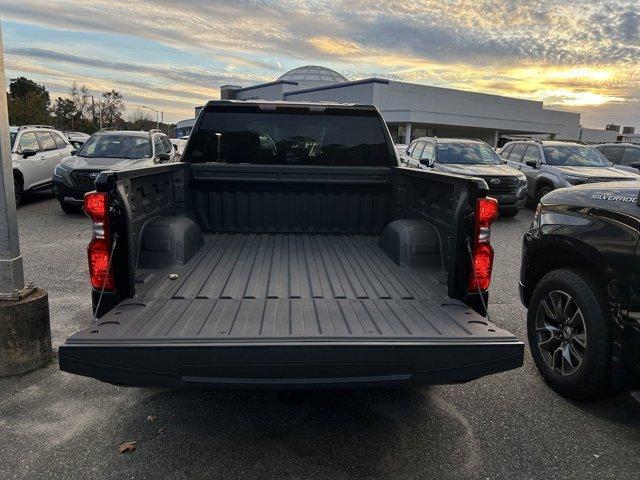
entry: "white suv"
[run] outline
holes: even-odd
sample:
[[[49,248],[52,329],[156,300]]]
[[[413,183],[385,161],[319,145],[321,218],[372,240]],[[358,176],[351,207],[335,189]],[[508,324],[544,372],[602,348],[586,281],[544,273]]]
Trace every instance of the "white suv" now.
[[[23,193],[43,189],[50,187],[52,175],[55,167],[62,159],[73,154],[74,149],[64,135],[59,131],[49,126],[29,125],[20,127],[10,127],[10,139],[13,169],[16,206],[20,204]]]

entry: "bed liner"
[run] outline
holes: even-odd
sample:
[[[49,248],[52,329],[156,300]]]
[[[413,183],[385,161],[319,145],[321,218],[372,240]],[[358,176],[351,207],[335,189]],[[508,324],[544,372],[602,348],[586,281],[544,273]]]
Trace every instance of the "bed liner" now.
[[[420,382],[465,381],[522,364],[522,345],[513,335],[497,327],[459,301],[448,298],[438,268],[399,267],[377,245],[378,236],[365,235],[247,234],[207,234],[204,245],[186,265],[167,270],[142,270],[138,272],[138,296],[121,303],[88,328],[72,336],[60,350],[61,368],[100,378],[102,371],[111,382],[176,386],[186,385],[300,387],[344,384],[348,386]]]

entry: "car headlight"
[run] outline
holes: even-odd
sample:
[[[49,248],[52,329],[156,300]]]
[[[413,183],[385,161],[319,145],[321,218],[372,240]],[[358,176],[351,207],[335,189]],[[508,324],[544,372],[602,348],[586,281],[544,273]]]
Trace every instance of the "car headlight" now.
[[[526,185],[527,181],[526,176],[524,175],[519,175],[517,178],[520,186]]]
[[[57,177],[62,177],[64,173],[69,173],[71,169],[67,166],[63,164],[59,164],[55,166],[53,175]]]
[[[580,184],[585,183],[588,181],[588,177],[577,176],[573,175],[564,174],[563,173],[562,178],[572,185],[576,185]]]

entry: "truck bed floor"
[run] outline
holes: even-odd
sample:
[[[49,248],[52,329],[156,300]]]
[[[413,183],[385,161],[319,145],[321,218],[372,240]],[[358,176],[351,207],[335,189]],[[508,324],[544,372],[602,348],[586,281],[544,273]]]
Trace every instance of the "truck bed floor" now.
[[[103,341],[129,339],[139,341],[231,341],[235,339],[260,341],[273,339],[310,341],[319,338],[349,341],[356,339],[378,340],[427,339],[437,342],[459,339],[465,341],[514,340],[513,336],[493,326],[462,303],[444,296],[444,286],[437,283],[437,272],[399,267],[377,246],[377,236],[349,236],[278,234],[215,234],[207,237],[205,244],[186,265],[169,271],[142,271],[138,297],[121,304],[102,318],[94,328],[69,339]]]

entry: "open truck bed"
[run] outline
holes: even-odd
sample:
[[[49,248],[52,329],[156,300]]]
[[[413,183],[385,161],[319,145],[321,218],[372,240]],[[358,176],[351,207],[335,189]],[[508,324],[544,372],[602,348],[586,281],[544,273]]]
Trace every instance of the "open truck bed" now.
[[[141,296],[124,302],[101,318],[99,322],[69,338],[61,354],[61,367],[113,382],[138,385],[279,386],[364,385],[419,382],[464,381],[507,369],[522,359],[522,346],[514,336],[496,327],[461,302],[446,297],[446,288],[429,269],[398,267],[378,245],[378,235],[216,234],[207,236],[198,253],[182,267],[159,271],[141,270],[138,274]]]
[[[483,180],[398,167],[390,136],[377,109],[369,106],[221,101],[209,103],[198,118],[185,152],[184,163],[103,173],[97,178],[94,208],[88,204],[95,228],[89,256],[96,255],[93,300],[96,316],[90,326],[69,338],[59,351],[60,369],[114,383],[146,386],[273,387],[289,388],[459,382],[521,366],[524,346],[513,336],[486,321],[487,287],[472,287],[477,243],[480,239],[479,206],[493,203],[485,199],[488,189]]]

